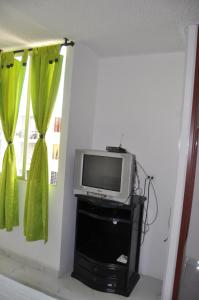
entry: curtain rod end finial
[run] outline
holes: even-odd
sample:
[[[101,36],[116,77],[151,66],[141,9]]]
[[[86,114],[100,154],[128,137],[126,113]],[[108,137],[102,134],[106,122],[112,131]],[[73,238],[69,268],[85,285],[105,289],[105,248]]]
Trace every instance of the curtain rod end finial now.
[[[75,44],[75,42],[70,40],[66,38],[64,38],[64,42],[65,41],[63,45],[68,46],[69,45],[73,47]]]

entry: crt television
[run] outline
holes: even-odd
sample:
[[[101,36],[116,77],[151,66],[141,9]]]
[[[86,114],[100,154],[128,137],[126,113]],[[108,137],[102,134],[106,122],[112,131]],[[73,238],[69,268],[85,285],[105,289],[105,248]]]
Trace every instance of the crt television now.
[[[99,150],[93,150],[77,149],[75,154],[74,195],[88,195],[103,198],[120,202],[127,204],[131,203],[130,202],[130,196],[133,190],[135,175],[135,155],[128,153],[118,153]]]

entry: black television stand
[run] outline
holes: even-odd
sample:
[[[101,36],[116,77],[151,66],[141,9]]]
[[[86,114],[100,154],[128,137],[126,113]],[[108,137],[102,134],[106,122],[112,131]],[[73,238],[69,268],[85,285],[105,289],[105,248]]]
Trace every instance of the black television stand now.
[[[140,247],[142,225],[143,207],[145,198],[140,196],[133,196],[131,200],[131,205],[127,205],[117,202],[94,197],[77,195],[77,208],[76,231],[74,266],[72,277],[76,278],[90,287],[100,291],[114,293],[128,296],[139,279],[138,267],[139,263]]]

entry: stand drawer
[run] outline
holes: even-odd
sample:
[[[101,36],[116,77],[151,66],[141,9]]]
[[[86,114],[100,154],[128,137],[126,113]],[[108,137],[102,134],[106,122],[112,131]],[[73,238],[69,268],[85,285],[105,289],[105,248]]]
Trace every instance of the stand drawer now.
[[[77,255],[75,261],[75,265],[88,271],[94,275],[95,275],[103,277],[112,277],[116,279],[118,278],[121,280],[125,280],[127,273],[127,269],[126,267],[121,265],[107,264],[102,263],[94,261],[90,259],[88,259],[80,255]]]
[[[122,278],[106,277],[102,277],[98,275],[94,274],[83,268],[79,266],[76,266],[72,275],[74,277],[78,279],[89,286],[95,289],[101,290],[102,291],[106,291],[113,292],[117,290],[123,290],[125,287],[125,280]]]

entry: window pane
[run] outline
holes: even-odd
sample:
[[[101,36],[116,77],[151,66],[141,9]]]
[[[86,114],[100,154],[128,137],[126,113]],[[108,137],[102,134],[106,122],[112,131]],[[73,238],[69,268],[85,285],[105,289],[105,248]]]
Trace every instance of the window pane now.
[[[32,156],[36,142],[37,142],[39,135],[38,131],[37,131],[33,115],[32,107],[30,108],[29,119],[28,135],[27,142],[27,148],[26,165],[26,170],[25,179],[27,179],[30,167]]]
[[[18,176],[22,176],[23,165],[24,147],[25,124],[26,116],[27,105],[28,87],[29,64],[29,59],[27,63],[26,71],[22,93],[20,105],[19,110],[18,120],[17,123],[15,137],[14,141],[16,157],[17,167],[17,174]]]
[[[66,63],[67,47],[62,47],[61,52],[61,53],[64,57],[63,62],[62,72],[56,101],[54,109],[49,126],[49,128],[46,136],[46,140],[48,148],[49,173],[49,183],[52,184],[56,184],[57,182],[58,169],[60,154],[60,139],[61,129],[62,113],[63,93],[64,89],[65,67]]]
[[[67,48],[62,46],[61,53],[64,57],[63,62],[62,72],[57,97],[48,130],[46,134],[46,138],[45,139],[47,144],[48,150],[49,174],[49,184],[57,184],[58,166],[59,160],[60,138],[61,128],[62,106],[63,98],[64,80]],[[26,173],[26,179],[27,179],[33,152],[35,144],[39,138],[39,134],[36,127],[33,115],[32,108],[30,110],[29,122],[28,139],[27,150]]]

